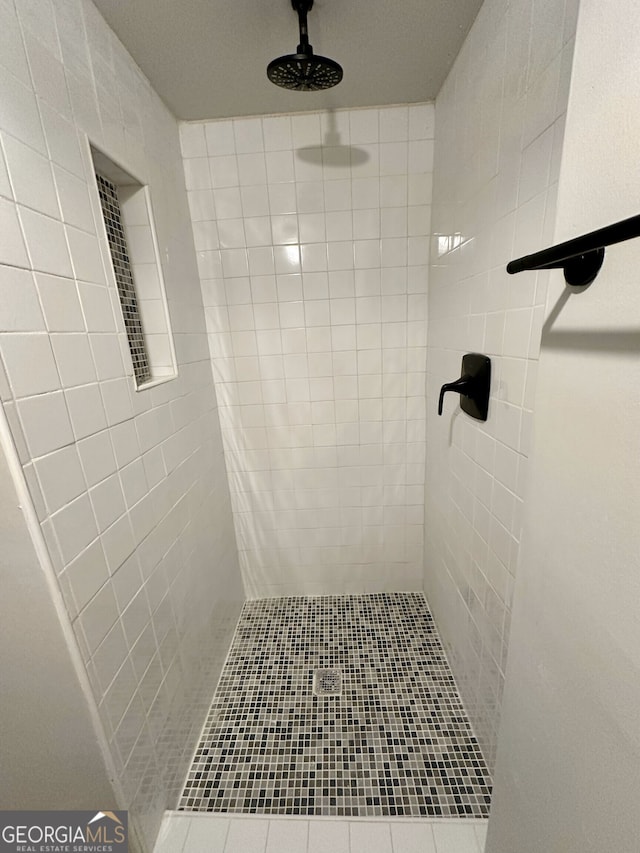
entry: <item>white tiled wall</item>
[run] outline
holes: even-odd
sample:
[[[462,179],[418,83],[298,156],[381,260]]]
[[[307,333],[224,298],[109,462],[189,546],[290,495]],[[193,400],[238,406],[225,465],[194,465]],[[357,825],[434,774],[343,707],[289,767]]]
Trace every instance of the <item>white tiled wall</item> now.
[[[285,115],[181,125],[182,150],[216,383],[241,564],[248,595],[360,592],[420,588],[422,553],[425,410],[426,297],[433,144],[433,105]]]
[[[556,191],[573,50],[577,0],[486,0],[437,100],[432,261],[429,296],[427,453],[425,511],[425,589],[473,722],[489,763],[493,765],[508,643],[513,582],[518,556],[524,483],[532,416],[532,405],[548,274],[531,272],[512,277],[504,272],[507,261],[553,243]],[[458,412],[453,394],[446,399],[444,418],[435,414],[440,384],[459,377],[461,356],[472,350],[491,356],[493,376],[488,422],[477,422]]]
[[[150,848],[164,808],[173,804],[202,721],[243,595],[241,586],[200,289],[195,262],[176,123],[90,2],[75,0],[0,0],[0,356],[0,394],[87,670],[135,828]],[[178,379],[136,394],[122,318],[113,281],[103,265],[91,201],[95,189],[86,139],[150,186],[178,359]]]
[[[317,817],[308,819],[295,817],[219,815],[173,813],[166,815],[154,853],[274,853],[483,853],[487,826],[487,820],[418,819],[396,818],[390,821],[382,819],[336,819]]]

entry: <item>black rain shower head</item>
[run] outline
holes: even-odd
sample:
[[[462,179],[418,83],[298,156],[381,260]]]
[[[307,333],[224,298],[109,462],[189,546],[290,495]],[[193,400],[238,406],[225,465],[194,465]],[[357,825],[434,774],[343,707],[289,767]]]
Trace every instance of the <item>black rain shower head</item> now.
[[[284,88],[300,91],[310,91],[327,89],[339,84],[343,76],[343,68],[336,62],[328,58],[314,55],[312,47],[309,43],[307,27],[307,12],[313,7],[313,0],[292,0],[292,7],[298,14],[299,21],[300,43],[295,54],[282,56],[270,62],[267,69],[267,77],[275,84]]]

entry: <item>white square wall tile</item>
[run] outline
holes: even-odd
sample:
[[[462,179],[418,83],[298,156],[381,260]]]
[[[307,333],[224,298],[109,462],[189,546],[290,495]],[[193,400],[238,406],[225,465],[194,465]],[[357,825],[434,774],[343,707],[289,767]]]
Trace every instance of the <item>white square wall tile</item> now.
[[[390,824],[385,822],[354,822],[349,824],[350,838],[350,853],[392,853],[392,846],[390,828]]]
[[[76,447],[68,446],[45,456],[39,459],[34,463],[42,491],[49,513],[53,513],[77,497],[87,489]]]
[[[92,661],[95,677],[99,684],[98,695],[105,693],[127,657],[128,649],[121,625],[117,620],[94,654]]]
[[[479,849],[479,853],[484,853],[486,841],[488,825],[488,821],[482,822],[484,823],[474,825],[474,829]]]
[[[476,836],[473,825],[467,825],[460,823],[454,823],[442,822],[433,824],[433,830],[436,846],[437,853],[480,853]]]
[[[235,154],[235,140],[233,130],[233,124],[231,120],[219,121],[207,122],[205,125],[205,136],[207,148],[207,152],[210,157]]]
[[[66,239],[64,227],[61,222],[48,217],[27,208],[20,208],[20,216],[32,265],[36,271],[46,272],[71,278],[73,272]]]
[[[35,278],[47,328],[51,332],[78,332],[86,330],[75,281],[69,279],[41,274],[36,274]],[[31,325],[31,330],[36,329],[40,327]]]
[[[266,167],[268,180],[270,184],[277,184],[285,182],[291,182],[295,180],[293,151],[284,150],[282,151],[268,152],[266,155]]]
[[[224,853],[265,853],[269,822],[268,820],[248,819],[242,819],[234,818],[230,823]]]
[[[405,140],[404,142],[386,142],[381,144],[379,154],[380,158],[379,165],[380,175],[403,175],[407,173],[408,167],[408,146]]]
[[[310,820],[309,825],[308,853],[349,853],[349,823],[346,821],[328,821]]]
[[[47,334],[12,334],[0,336],[0,349],[9,380],[15,397],[19,398],[56,390],[61,385]]]
[[[257,184],[266,184],[267,180],[267,169],[264,154],[238,154],[238,176],[241,187],[246,187],[253,186]]]
[[[114,474],[93,487],[89,493],[94,513],[100,530],[105,530],[127,510],[119,478]]]
[[[7,164],[15,198],[17,202],[52,217],[58,217],[60,212],[50,163],[48,159],[15,138],[4,135],[3,142]]]
[[[149,624],[151,616],[146,591],[142,588],[121,613],[121,620],[128,643],[131,648],[136,644],[136,653],[132,655],[132,662],[136,671],[142,674],[146,668],[148,660],[143,647],[147,645],[141,640],[142,645],[136,641]],[[155,644],[153,637],[153,630],[149,635],[151,644]]]
[[[133,421],[126,421],[113,427],[110,433],[117,462],[119,467],[126,465],[139,457],[140,450],[134,423]]]
[[[49,3],[42,4],[26,2],[19,5],[18,14],[24,33],[39,40],[44,44],[49,44],[53,54],[57,59],[61,58],[58,39],[52,40],[50,34],[55,27],[55,19],[53,5]]]
[[[11,267],[0,266],[0,332],[28,331],[33,332],[44,330],[45,325],[32,273],[27,271]]]
[[[111,381],[101,382],[100,387],[109,426],[113,426],[131,418],[134,414],[132,397],[129,390],[130,380],[123,378],[119,378]]]
[[[188,200],[191,216],[193,223],[204,221],[213,221],[216,217],[216,213],[213,190],[194,190],[188,192]]]
[[[143,584],[139,561],[137,555],[133,554],[124,562],[112,576],[112,580],[114,591],[119,608],[122,613],[126,608],[129,602],[133,600]]]
[[[119,336],[115,334],[96,334],[90,336],[90,343],[98,379],[103,380],[116,379],[122,377],[125,373]]]
[[[308,833],[309,825],[307,821],[299,820],[294,821],[280,820],[270,820],[267,841],[266,853],[299,853],[307,850]]]
[[[183,853],[185,843],[191,824],[194,820],[191,816],[166,815],[163,819],[154,849],[154,853]]]
[[[29,267],[29,262],[22,230],[18,217],[16,205],[7,199],[0,198],[0,231],[2,238],[0,245],[0,263],[20,267]]]
[[[89,486],[93,485],[116,471],[117,467],[108,430],[105,430],[78,442],[78,450],[86,480]]]
[[[106,283],[105,273],[97,238],[93,235],[69,225],[67,229],[67,235],[75,277],[80,280],[100,284]]]
[[[405,106],[382,108],[379,111],[379,134],[380,142],[387,142],[406,141],[408,138],[409,122],[409,108]]]
[[[83,494],[53,515],[51,521],[58,540],[61,554],[66,564],[73,559],[97,537],[98,531],[94,515],[87,495]]]
[[[56,334],[51,336],[51,341],[58,370],[63,387],[67,388],[96,381],[97,377],[87,335],[83,334]]]
[[[38,457],[71,443],[74,439],[72,428],[62,391],[24,399],[18,402],[18,410],[26,441],[32,457]]]
[[[423,823],[406,823],[398,821],[399,822],[391,822],[391,834],[394,853],[436,853],[436,848],[431,823],[426,821]]]
[[[78,133],[74,125],[42,101],[39,106],[44,127],[46,139],[52,161],[70,171],[84,180],[85,172],[78,140]]]
[[[262,132],[262,120],[258,117],[253,118],[241,119],[234,119],[232,123],[235,142],[235,154],[252,154],[264,151],[264,146]]]
[[[293,145],[291,122],[291,117],[287,115],[281,116],[266,117],[262,119],[262,123],[264,144],[265,151],[279,151],[292,149]]]
[[[7,132],[41,153],[46,155],[46,148],[35,96],[31,88],[24,85],[2,65],[0,65],[0,90],[3,94],[3,109],[0,121],[0,129]],[[4,16],[7,8],[5,3],[3,7],[3,30],[6,23]],[[7,55],[3,49],[3,58]],[[20,35],[17,43],[21,42]]]
[[[182,154],[183,158],[203,157],[207,156],[207,147],[205,135],[205,129],[203,123],[182,123],[180,126],[180,141]]]
[[[65,575],[71,588],[78,612],[82,610],[109,578],[109,574],[104,553],[100,541],[96,540],[65,568]]]
[[[227,818],[210,815],[192,817],[186,840],[185,853],[223,853],[228,832],[231,821]]]
[[[239,186],[239,180],[237,158],[235,155],[225,155],[223,156],[215,156],[209,158],[209,167],[211,175],[211,186],[215,189],[233,187]],[[198,188],[207,188],[205,187],[195,187]]]
[[[89,651],[93,654],[114,624],[118,618],[117,606],[111,583],[105,583],[82,611],[79,617],[79,621],[82,627],[88,645]]]
[[[186,187],[188,191],[196,191],[209,190],[214,186],[211,173],[209,157],[198,157],[185,160],[184,163]]]
[[[78,282],[78,290],[86,327],[89,332],[116,332],[116,325],[110,293],[110,289],[99,284]],[[139,292],[138,299],[142,298]]]
[[[101,538],[110,573],[113,574],[135,550],[136,545],[130,520],[127,514],[120,518],[109,528],[101,534]]]
[[[30,85],[29,71],[19,21],[16,13],[12,4],[5,4],[3,11],[3,21],[2,36],[0,36],[0,47],[3,59],[3,65],[24,84]]]
[[[319,146],[321,142],[321,132],[320,115],[316,113],[308,114],[295,114],[291,116],[291,121],[293,141],[294,148],[298,148],[312,146]]]
[[[379,128],[378,115],[379,111],[375,109],[364,109],[362,110],[353,110],[350,115],[350,132],[352,144],[378,142],[379,138]]]
[[[435,134],[435,104],[421,104],[409,106],[409,140],[428,139],[433,139]]]

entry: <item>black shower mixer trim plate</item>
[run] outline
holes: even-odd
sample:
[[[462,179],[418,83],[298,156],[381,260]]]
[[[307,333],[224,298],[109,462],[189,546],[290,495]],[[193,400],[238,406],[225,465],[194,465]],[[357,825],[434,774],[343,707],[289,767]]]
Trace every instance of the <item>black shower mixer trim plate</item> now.
[[[438,407],[438,414],[442,415],[445,395],[449,390],[460,394],[460,405],[463,411],[475,419],[486,421],[488,416],[488,406],[490,393],[491,361],[487,356],[477,353],[469,353],[463,356],[461,370],[461,377],[456,381],[444,384],[440,391]]]

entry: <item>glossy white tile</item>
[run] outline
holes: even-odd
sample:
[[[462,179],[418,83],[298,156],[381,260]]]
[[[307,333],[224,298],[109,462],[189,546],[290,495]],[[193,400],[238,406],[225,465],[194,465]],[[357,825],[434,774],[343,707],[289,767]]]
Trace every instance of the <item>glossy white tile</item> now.
[[[309,831],[309,824],[305,821],[292,821],[288,822],[284,820],[278,821],[270,820],[267,840],[266,853],[298,853],[298,851],[306,851],[307,847]]]
[[[450,824],[446,823],[438,824],[434,823],[433,830],[437,853],[468,853],[472,851],[480,853],[477,837],[473,826],[461,823],[455,824]]]
[[[345,821],[316,821],[309,821],[308,853],[349,853],[349,824]]]
[[[0,248],[0,263],[18,267],[29,267],[29,262],[22,230],[15,205],[9,200],[0,198],[0,226],[2,230],[3,238]]]
[[[33,270],[67,277],[71,277],[73,273],[64,227],[58,220],[48,217],[28,208],[20,208],[20,217]]]
[[[55,217],[59,215],[59,207],[50,162],[46,157],[13,137],[5,135],[2,140],[14,197],[18,203],[50,216]]]
[[[418,823],[398,822],[393,821],[391,825],[392,844],[394,853],[441,853],[436,848],[431,822]]]
[[[230,824],[224,849],[225,853],[263,853],[266,849],[269,821],[257,819],[253,820],[240,818],[232,820]]]
[[[350,837],[350,853],[392,853],[392,849],[390,827],[389,823],[379,822],[351,822],[349,827]]]

